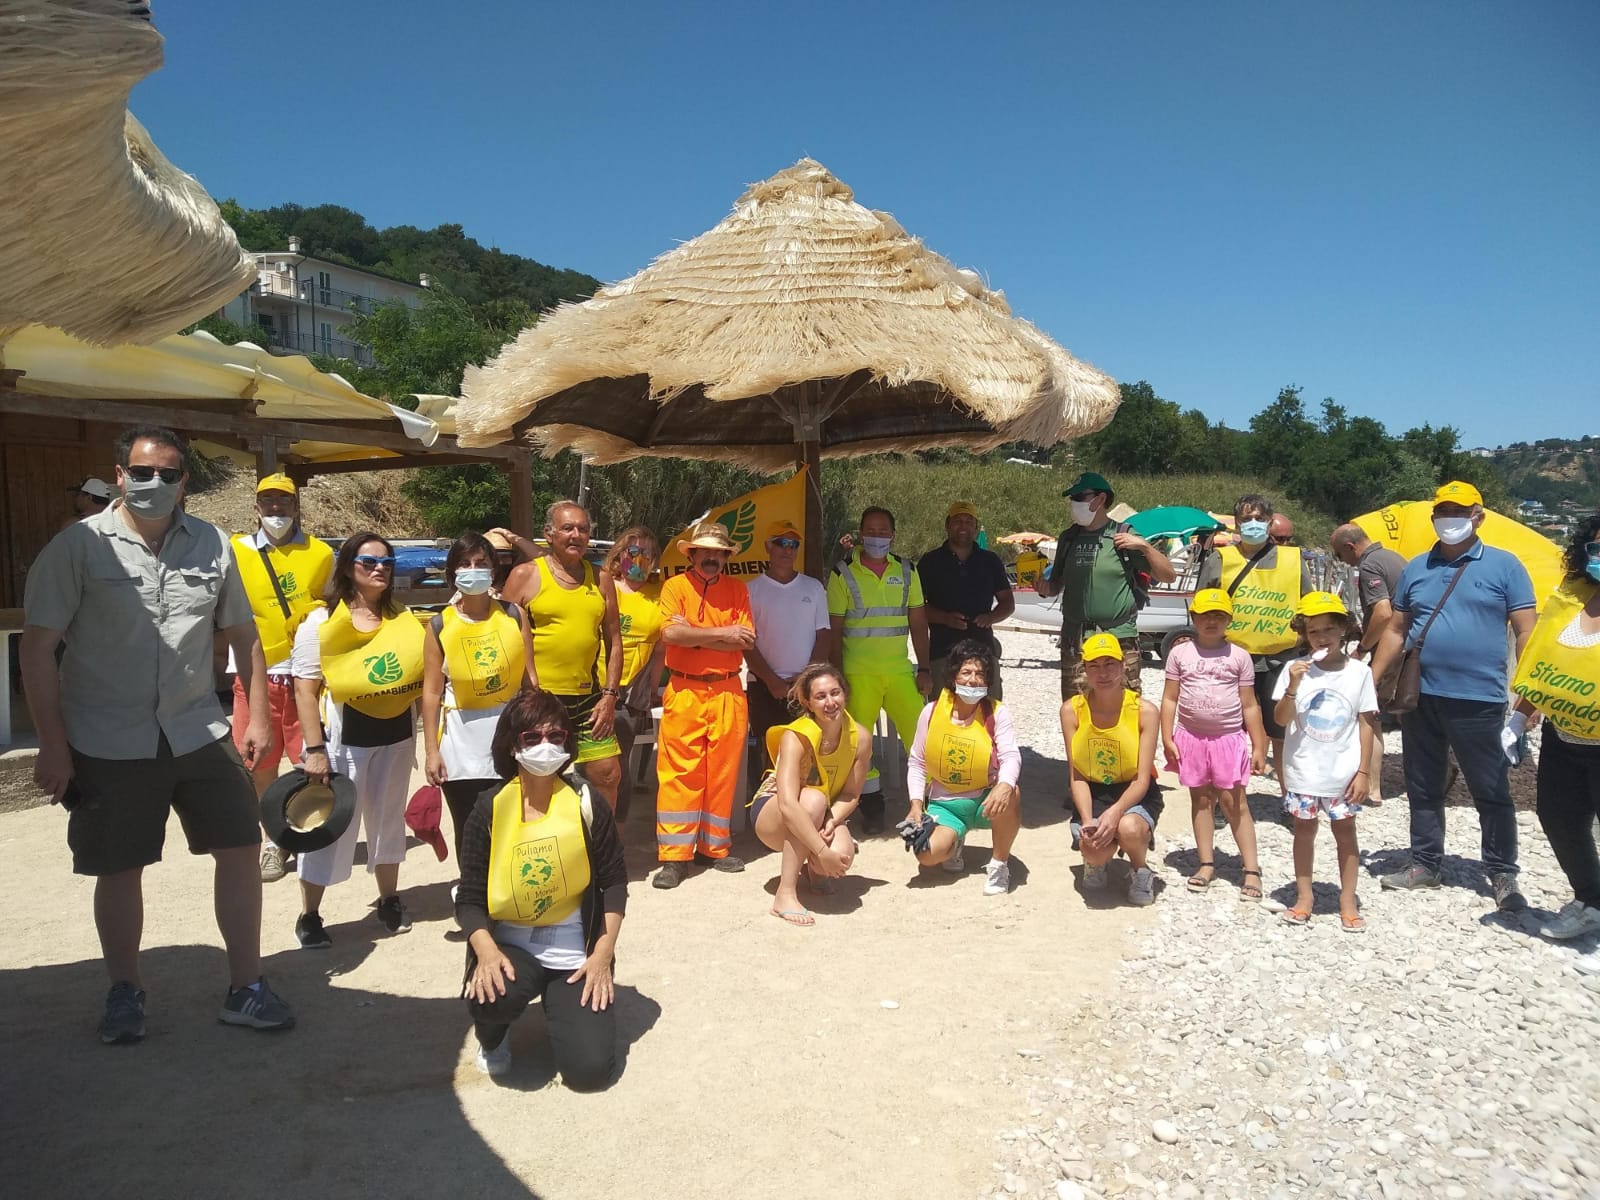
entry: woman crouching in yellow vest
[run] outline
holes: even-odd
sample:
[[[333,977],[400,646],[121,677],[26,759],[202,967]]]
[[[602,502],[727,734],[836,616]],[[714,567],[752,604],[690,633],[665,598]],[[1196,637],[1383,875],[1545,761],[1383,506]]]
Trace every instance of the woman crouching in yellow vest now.
[[[448,551],[444,571],[445,588],[453,593],[449,605],[428,621],[424,649],[424,677],[421,702],[427,780],[441,789],[452,818],[458,859],[464,824],[481,791],[501,786],[492,762],[491,743],[501,710],[523,687],[538,688],[529,626],[524,608],[493,598],[494,546],[481,534],[468,532],[457,539]]]
[[[847,695],[841,671],[827,663],[811,663],[798,675],[789,693],[790,706],[804,714],[789,724],[772,727],[767,733],[768,749],[776,765],[765,776],[750,803],[750,825],[763,844],[782,853],[781,872],[771,912],[787,922],[802,926],[814,925],[816,919],[798,900],[797,886],[801,865],[808,867],[813,887],[820,891],[819,878],[842,876],[852,863],[857,848],[846,824],[856,808],[871,763],[872,735],[846,712]]]
[[[469,941],[464,992],[477,1035],[479,1070],[497,1076],[510,1069],[509,1027],[536,997],[540,997],[556,1066],[567,1087],[584,1092],[605,1087],[615,1070],[614,952],[626,908],[628,879],[623,850],[609,805],[586,785],[577,793],[559,774],[573,760],[578,732],[561,700],[551,693],[523,691],[506,704],[492,741],[496,770],[512,779],[496,793],[482,796],[467,821],[460,850],[461,877],[455,915]]]
[[[1154,875],[1146,863],[1155,827],[1165,803],[1155,778],[1154,759],[1160,720],[1158,708],[1125,685],[1122,651],[1117,639],[1101,632],[1086,639],[1081,653],[1088,691],[1061,704],[1060,719],[1069,759],[1073,839],[1083,855],[1083,889],[1102,890],[1107,884],[1107,866],[1120,847],[1132,866],[1127,895],[1136,906],[1154,902]]]
[[[997,672],[993,651],[985,644],[969,639],[957,643],[947,656],[948,683],[921,712],[908,759],[909,814],[900,831],[921,866],[942,866],[953,874],[964,870],[964,840],[970,829],[992,830],[992,854],[986,869],[984,895],[1004,895],[1010,890],[1009,855],[1020,828],[1019,782],[1022,759],[1010,716],[1003,705],[988,698],[988,689]]]
[[[332,944],[319,914],[325,889],[350,877],[359,826],[365,826],[368,872],[375,875],[379,894],[376,917],[392,933],[408,932],[412,925],[398,896],[398,870],[406,851],[405,805],[414,755],[415,705],[422,688],[424,631],[418,618],[392,599],[395,558],[390,544],[376,533],[362,532],[342,543],[326,593],[327,607],[315,610],[298,627],[292,657],[297,707],[305,741],[304,770],[313,781],[324,782],[331,771],[349,779],[356,789],[357,817],[335,843],[297,858],[303,908],[295,934],[302,948],[324,948]]]

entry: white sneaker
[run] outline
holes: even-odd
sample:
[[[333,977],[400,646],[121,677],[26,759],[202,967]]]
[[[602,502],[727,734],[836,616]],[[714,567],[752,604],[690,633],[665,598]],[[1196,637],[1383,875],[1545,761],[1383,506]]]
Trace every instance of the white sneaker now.
[[[948,873],[960,873],[964,871],[964,835],[958,838],[953,854],[940,865]]]
[[[1086,865],[1083,869],[1082,885],[1085,890],[1096,890],[1105,889],[1107,882],[1107,865]]]
[[[511,1053],[508,1030],[498,1046],[488,1051],[479,1043],[476,1056],[476,1064],[480,1072],[492,1077],[502,1076],[509,1071],[511,1064]]]
[[[1128,898],[1131,903],[1138,906],[1144,906],[1154,903],[1154,873],[1148,866],[1135,869],[1132,873],[1128,889]]]
[[[985,868],[986,878],[982,893],[987,896],[1003,895],[1008,893],[1010,886],[1009,860],[999,860],[991,859]]]
[[[1561,909],[1559,913],[1541,927],[1540,932],[1543,936],[1557,940],[1569,940],[1600,930],[1600,910],[1578,901],[1574,900]]]

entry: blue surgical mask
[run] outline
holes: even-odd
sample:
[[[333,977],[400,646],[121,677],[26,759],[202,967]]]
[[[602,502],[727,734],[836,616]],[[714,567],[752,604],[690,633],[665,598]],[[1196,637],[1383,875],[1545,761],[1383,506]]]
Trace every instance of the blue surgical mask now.
[[[1600,559],[1589,559],[1586,564],[1586,572],[1590,579],[1600,584]]]
[[[1242,540],[1247,544],[1258,545],[1266,541],[1268,534],[1268,522],[1264,520],[1248,520],[1240,523],[1239,532]]]
[[[625,569],[625,575],[628,580],[635,583],[642,582],[646,579],[647,573],[642,565],[637,561],[630,558]]]
[[[969,703],[978,703],[987,697],[989,689],[985,686],[955,685],[953,689],[955,695],[962,700]]]
[[[862,543],[866,554],[876,559],[881,559],[888,555],[893,541],[893,537],[879,537],[863,536]]]
[[[464,595],[478,595],[489,591],[492,581],[492,570],[488,568],[478,568],[464,567],[458,569],[455,576],[456,587]]]

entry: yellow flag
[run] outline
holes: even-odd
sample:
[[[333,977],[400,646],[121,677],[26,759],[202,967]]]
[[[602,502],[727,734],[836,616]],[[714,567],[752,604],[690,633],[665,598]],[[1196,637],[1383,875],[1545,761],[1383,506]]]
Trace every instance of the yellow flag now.
[[[754,577],[765,572],[768,562],[765,544],[769,526],[780,519],[792,522],[796,531],[804,532],[805,474],[802,469],[788,479],[747,493],[708,511],[702,519],[714,520],[726,527],[736,547],[726,569],[731,576]],[[687,569],[687,560],[676,543],[688,534],[687,527],[664,543],[660,565],[663,577],[671,577]]]

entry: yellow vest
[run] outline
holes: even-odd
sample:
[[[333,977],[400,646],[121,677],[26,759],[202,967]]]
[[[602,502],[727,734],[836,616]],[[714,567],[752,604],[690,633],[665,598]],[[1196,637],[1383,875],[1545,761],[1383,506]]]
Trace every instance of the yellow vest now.
[[[919,576],[909,561],[890,553],[882,576],[852,559],[838,564],[829,583],[830,614],[837,608],[836,597],[843,592],[842,665],[847,673],[868,673],[907,670],[906,639],[910,631],[909,608],[924,605]]]
[[[356,629],[347,606],[340,602],[318,631],[321,666],[329,695],[337,704],[347,704],[364,714],[379,719],[398,717],[419,697],[422,688],[424,631],[420,620],[408,610],[384,619],[378,629],[368,633]]]
[[[981,701],[970,724],[962,726],[953,722],[953,701],[949,690],[941,690],[930,717],[924,747],[924,766],[929,778],[937,781],[953,793],[969,792],[987,787],[995,750],[993,739],[988,730]],[[998,703],[988,701],[994,709],[998,709]]]
[[[456,708],[479,709],[495,707],[506,703],[521,689],[525,666],[525,653],[520,625],[497,601],[492,601],[490,616],[482,623],[464,620],[453,604],[440,611],[439,638]]]
[[[1076,695],[1070,699],[1077,723],[1070,752],[1071,764],[1086,781],[1098,784],[1117,784],[1132,782],[1138,776],[1140,695],[1126,689],[1116,726],[1101,728],[1093,725],[1088,696]]]
[[[1253,655],[1270,655],[1294,648],[1299,640],[1290,627],[1301,596],[1301,553],[1298,547],[1277,546],[1276,566],[1269,569],[1258,563],[1233,593],[1233,617],[1226,634],[1228,641],[1243,648]],[[1219,586],[1226,590],[1248,561],[1237,547],[1221,547],[1221,578]]]
[[[322,605],[323,594],[334,567],[333,549],[319,539],[308,536],[304,544],[296,543],[267,549],[290,612],[285,616],[253,535],[239,534],[232,539],[234,556],[252,611],[262,645],[265,662],[270,665],[283,661],[291,654],[294,633],[307,614]]]
[[[1565,582],[1548,599],[1518,663],[1510,690],[1538,708],[1559,730],[1581,739],[1600,739],[1600,646],[1577,648],[1560,645],[1559,637],[1594,594],[1597,586],[1586,581]]]
[[[533,626],[534,651],[540,685],[544,690],[560,695],[586,694],[596,689],[596,664],[602,643],[601,628],[605,605],[593,565],[585,561],[582,585],[570,591],[556,582],[545,556],[535,560],[541,583],[537,594],[527,606]]]
[[[825,757],[821,750],[822,732],[817,722],[810,716],[803,716],[788,724],[771,727],[766,733],[766,744],[769,756],[776,762],[783,732],[792,731],[810,747],[812,765],[805,786],[819,786],[831,802],[839,796],[848,780],[858,752],[858,727],[854,719],[845,713],[845,730],[834,750]]]
[[[619,612],[623,665],[620,687],[627,689],[647,665],[661,636],[664,620],[658,601],[648,594],[628,591],[619,586],[616,590]],[[606,670],[606,659],[602,642],[598,674],[603,678]]]
[[[488,912],[494,921],[533,926],[557,925],[579,908],[591,881],[585,830],[580,798],[566,783],[557,780],[546,816],[531,822],[523,819],[523,797],[520,779],[513,779],[494,796],[488,881]]]

